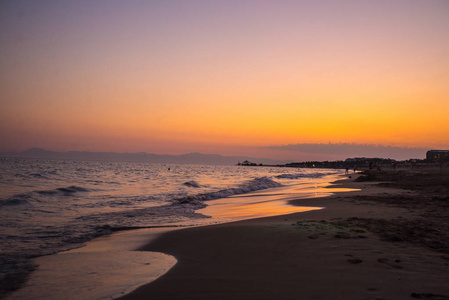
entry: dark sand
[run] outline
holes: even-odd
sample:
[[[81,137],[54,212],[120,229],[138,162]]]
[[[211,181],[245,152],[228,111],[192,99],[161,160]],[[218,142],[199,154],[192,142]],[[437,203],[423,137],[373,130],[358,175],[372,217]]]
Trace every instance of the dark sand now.
[[[326,207],[325,209],[287,215],[175,231],[164,234],[139,250],[157,251],[175,256],[178,262],[169,272],[152,283],[141,287],[120,299],[378,299],[449,299],[449,174],[427,173],[422,171],[411,171],[374,173],[367,177],[361,177],[369,181],[354,182],[354,178],[337,183],[342,187],[363,188],[360,192],[342,193],[326,198],[295,200],[293,205]]]

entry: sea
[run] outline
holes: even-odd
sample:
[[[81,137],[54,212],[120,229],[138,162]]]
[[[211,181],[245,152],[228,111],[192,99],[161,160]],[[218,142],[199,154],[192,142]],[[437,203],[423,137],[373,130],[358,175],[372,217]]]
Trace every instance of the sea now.
[[[327,176],[341,174],[342,170],[288,168],[284,167],[263,167],[228,165],[201,165],[90,161],[23,159],[1,158],[0,166],[0,281],[9,286],[1,286],[2,291],[14,288],[14,282],[20,283],[24,276],[36,267],[32,262],[33,258],[83,246],[85,242],[116,231],[140,228],[193,226],[210,222],[210,217],[196,211],[207,206],[208,201],[283,186],[294,185],[315,180],[325,180]]]

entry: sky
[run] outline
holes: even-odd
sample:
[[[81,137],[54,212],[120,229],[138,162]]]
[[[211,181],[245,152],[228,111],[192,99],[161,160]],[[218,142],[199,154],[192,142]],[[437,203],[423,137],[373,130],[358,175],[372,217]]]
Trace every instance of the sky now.
[[[356,155],[351,151],[334,155],[328,151],[314,151],[286,145],[317,144],[321,150],[326,145],[345,144],[401,149],[408,155],[407,149],[424,149],[449,149],[449,1],[443,0],[319,0],[315,1],[285,0],[270,1],[262,0],[168,0],[86,1],[26,0],[0,1],[0,151],[22,151],[35,146],[56,151],[80,150],[85,151],[141,152],[164,154],[196,152],[299,160],[336,158]]]

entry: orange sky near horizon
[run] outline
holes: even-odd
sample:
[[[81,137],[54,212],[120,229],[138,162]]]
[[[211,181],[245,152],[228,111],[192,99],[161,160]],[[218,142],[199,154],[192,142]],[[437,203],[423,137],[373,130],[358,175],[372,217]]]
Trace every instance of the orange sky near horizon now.
[[[181,154],[194,151],[209,153],[269,155],[256,147],[301,143],[364,143],[412,147],[449,148],[449,1],[373,1],[259,1],[100,1],[94,4],[88,1],[60,4],[45,0],[38,4],[20,0],[0,5],[0,42],[2,46],[0,82],[0,151],[24,150],[33,146],[60,151],[76,150]]]

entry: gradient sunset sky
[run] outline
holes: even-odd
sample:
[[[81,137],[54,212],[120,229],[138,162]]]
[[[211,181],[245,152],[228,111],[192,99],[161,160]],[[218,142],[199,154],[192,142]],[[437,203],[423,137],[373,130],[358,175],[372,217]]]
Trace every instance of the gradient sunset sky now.
[[[35,146],[57,151],[77,150],[177,154],[191,152],[216,153],[226,155],[248,155],[301,160],[311,157],[306,154],[265,147],[302,143],[352,143],[419,148],[449,149],[449,0],[342,0],[292,1],[238,0],[218,1],[172,0],[160,1],[138,0],[116,1],[33,1],[0,1],[0,151],[21,151]]]

